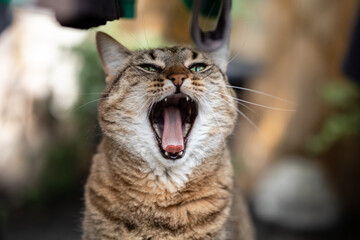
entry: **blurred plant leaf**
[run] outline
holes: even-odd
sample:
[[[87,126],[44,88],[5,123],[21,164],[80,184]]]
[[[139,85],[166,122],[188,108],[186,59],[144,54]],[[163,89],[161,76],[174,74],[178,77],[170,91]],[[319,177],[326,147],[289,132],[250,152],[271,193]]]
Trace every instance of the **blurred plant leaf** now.
[[[356,98],[359,98],[359,90],[356,85],[353,84],[345,80],[341,80],[343,81],[334,81],[329,83],[324,87],[322,91],[322,95],[323,99],[331,105],[337,107],[346,107],[352,104]]]
[[[305,145],[305,150],[312,154],[320,154],[326,151],[337,142],[348,137],[360,135],[360,107],[359,103],[360,93],[359,87],[348,81],[341,81],[331,82],[324,87],[322,93],[323,98],[330,106],[334,108],[334,112],[328,116],[319,130],[319,131],[309,138]]]

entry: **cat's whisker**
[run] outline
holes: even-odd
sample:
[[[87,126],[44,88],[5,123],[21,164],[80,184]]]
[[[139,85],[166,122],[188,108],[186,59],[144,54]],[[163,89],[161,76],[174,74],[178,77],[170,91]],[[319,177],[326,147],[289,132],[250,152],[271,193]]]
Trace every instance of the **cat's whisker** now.
[[[145,50],[146,48],[145,49],[143,45],[139,40],[137,36],[136,36],[134,32],[132,32],[128,31],[128,35],[129,33],[130,35],[138,44],[139,46],[140,44],[140,48],[137,49]]]
[[[203,106],[205,107],[211,112],[211,116],[215,119],[216,122],[218,127],[220,128],[218,129],[221,129],[218,119],[214,116],[216,116],[215,112],[211,109],[210,105],[206,100],[204,97],[199,96],[199,98],[204,102],[202,103],[207,104]]]
[[[214,112],[211,108],[209,103],[201,96],[198,97],[204,102],[204,103],[206,107],[211,113],[211,115],[215,120],[220,131],[221,128],[218,120],[216,117],[216,114]],[[225,144],[225,139],[223,141]]]
[[[96,102],[100,100],[109,98],[111,96],[107,96],[107,97],[98,98],[94,100],[92,100],[84,104],[83,104],[80,106],[71,111],[71,112],[75,112],[82,108],[91,103]]]
[[[202,80],[206,78],[212,74],[213,74],[210,70],[209,74],[207,74],[204,78],[203,76]]]
[[[144,35],[147,47],[147,50],[149,48],[149,44],[148,40],[145,26],[144,22],[144,18],[141,18],[141,22],[143,27]]]
[[[231,59],[227,61],[227,64],[231,63],[231,62],[237,58],[240,54],[240,52],[238,52],[232,56]]]
[[[233,99],[243,106],[247,106],[243,104],[240,103],[245,103],[260,107],[261,107],[273,110],[289,112],[293,112],[297,110],[293,109],[291,109],[281,108],[273,107],[256,103],[248,101],[234,97],[231,96],[227,94],[223,94],[219,92],[215,92],[212,94],[220,94],[220,95],[229,97]]]
[[[248,106],[243,103],[237,101],[237,103],[251,112],[258,116],[259,116],[259,113],[252,109]]]
[[[102,92],[94,93],[96,92],[93,92],[89,93],[81,93],[78,95],[96,95],[105,94],[109,94],[112,92]],[[136,97],[140,98],[148,94],[146,93],[140,96],[136,95],[135,95],[131,97],[127,97],[127,99],[129,99],[136,98]]]
[[[239,102],[237,103],[239,104],[250,111],[257,115],[259,115],[257,112],[246,105]],[[206,104],[211,105],[209,103]],[[203,97],[198,96],[201,98]],[[212,112],[215,114],[213,111]]]
[[[237,101],[237,103],[251,112],[258,116],[259,116],[259,113],[254,110],[248,106],[243,103]]]
[[[217,124],[220,129],[220,125],[217,118],[212,114],[214,114],[213,110],[212,110],[207,102],[204,97],[200,96],[199,97],[202,101],[204,104],[205,105],[201,105],[207,108],[211,113],[212,117],[214,118],[217,123]]]
[[[141,113],[143,113],[147,106],[149,100],[150,100],[152,99],[148,98],[146,100],[141,107],[140,107],[138,112]]]
[[[245,114],[235,107],[229,102],[222,98],[217,95],[213,94],[213,96],[221,100],[226,103],[231,107],[234,109],[245,119],[253,126],[251,127],[254,127],[263,138],[266,139],[266,138],[263,132],[257,127],[255,123],[248,118]]]
[[[296,105],[294,103],[288,100],[278,97],[275,96],[267,93],[256,90],[243,87],[234,86],[228,85],[222,85],[220,84],[215,86],[220,86],[236,89],[247,91],[263,95],[269,97],[270,97],[277,100],[288,103],[292,105]]]
[[[77,111],[82,108],[91,103],[96,102],[100,100],[107,99],[113,96],[107,96],[105,97],[101,97],[94,100],[92,100],[78,107],[71,111],[73,112]],[[139,96],[135,96],[137,95],[130,97],[127,98],[127,100],[134,98],[139,98]],[[146,95],[145,93],[144,95],[140,96],[142,97]]]
[[[149,109],[152,109],[155,103],[154,100],[152,101],[151,102]],[[147,118],[151,117],[150,116],[150,111],[147,111]]]
[[[237,102],[238,104],[242,106],[256,115],[259,116],[259,114],[257,112],[246,105],[240,102]],[[216,91],[215,93],[217,93]]]
[[[146,93],[144,94],[139,96],[135,94],[134,96],[128,97],[126,98],[127,100],[135,98],[143,99],[142,98],[148,94]]]
[[[150,110],[148,109],[152,109],[152,106],[156,103],[152,100],[151,99],[152,98],[147,98],[143,105],[139,108],[138,112],[141,113],[146,112],[146,117],[149,118],[150,114]],[[150,99],[150,104],[149,105],[149,101]]]
[[[103,94],[101,92],[99,93],[81,93],[78,95],[95,95],[100,94],[98,95]]]

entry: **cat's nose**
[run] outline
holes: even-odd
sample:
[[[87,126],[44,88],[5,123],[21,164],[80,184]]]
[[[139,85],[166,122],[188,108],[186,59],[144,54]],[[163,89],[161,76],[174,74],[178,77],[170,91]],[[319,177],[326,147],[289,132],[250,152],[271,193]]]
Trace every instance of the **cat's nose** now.
[[[173,83],[176,87],[177,88],[176,93],[180,93],[180,88],[183,82],[186,78],[188,78],[187,74],[183,73],[173,73],[175,74],[170,74],[167,78],[173,82]]]
[[[176,74],[172,74],[168,76],[168,79],[172,81],[173,82],[175,86],[181,86],[183,82],[188,76],[186,74],[182,73],[174,73]]]

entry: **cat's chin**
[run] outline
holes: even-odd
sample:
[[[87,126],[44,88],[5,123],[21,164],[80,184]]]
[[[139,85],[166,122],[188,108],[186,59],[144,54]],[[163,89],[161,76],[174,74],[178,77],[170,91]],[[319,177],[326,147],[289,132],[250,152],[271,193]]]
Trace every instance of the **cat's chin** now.
[[[198,107],[196,102],[187,95],[181,93],[179,94],[172,94],[165,97],[160,101],[155,103],[149,110],[149,121],[157,141],[159,151],[163,158],[170,162],[174,161],[178,161],[185,156],[188,139],[198,114]]]

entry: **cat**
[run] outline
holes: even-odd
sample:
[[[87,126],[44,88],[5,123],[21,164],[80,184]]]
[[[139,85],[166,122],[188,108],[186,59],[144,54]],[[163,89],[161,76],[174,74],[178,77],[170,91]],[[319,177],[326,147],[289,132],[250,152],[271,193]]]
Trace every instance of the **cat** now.
[[[237,190],[233,185],[233,170],[225,139],[232,133],[237,116],[234,93],[230,87],[225,73],[227,62],[225,47],[214,53],[208,54],[189,47],[180,46],[143,50],[131,51],[106,34],[99,31],[96,36],[98,52],[106,75],[106,85],[98,104],[98,118],[103,135],[97,154],[93,158],[91,169],[85,188],[85,210],[83,224],[83,240],[116,239],[148,240],[167,239],[226,239],[253,240],[253,232],[245,204]]]

